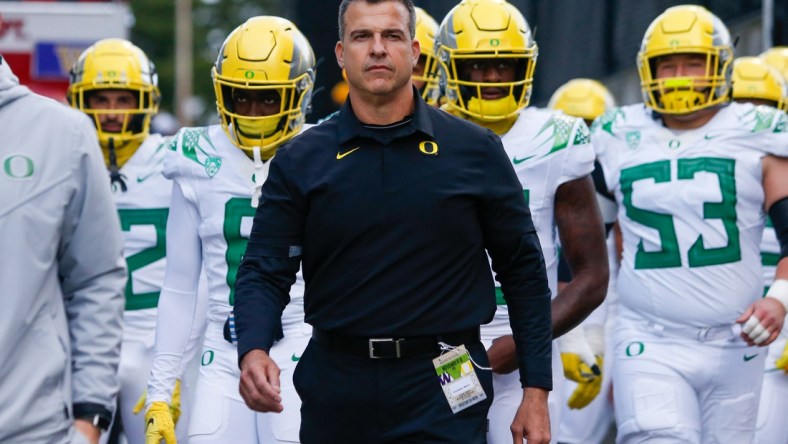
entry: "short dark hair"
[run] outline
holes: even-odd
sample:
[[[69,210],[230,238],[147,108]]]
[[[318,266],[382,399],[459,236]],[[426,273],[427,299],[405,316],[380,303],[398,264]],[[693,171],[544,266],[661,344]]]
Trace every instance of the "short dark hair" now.
[[[338,21],[339,39],[342,40],[344,35],[345,26],[345,22],[344,18],[346,11],[351,4],[357,2],[362,2],[370,4],[377,4],[392,1],[404,5],[408,11],[409,17],[408,29],[409,29],[411,39],[415,38],[416,16],[415,8],[412,0],[343,0],[339,6]]]

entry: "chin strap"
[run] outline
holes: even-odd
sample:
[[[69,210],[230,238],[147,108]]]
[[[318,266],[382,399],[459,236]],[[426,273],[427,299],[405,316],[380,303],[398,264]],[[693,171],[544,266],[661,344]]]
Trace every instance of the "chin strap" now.
[[[114,145],[114,138],[109,138],[108,142],[109,170],[110,174],[111,184],[118,182],[120,186],[122,192],[127,192],[127,186],[125,182],[122,174],[120,174],[118,165],[117,164],[117,158],[116,151]]]
[[[252,207],[256,208],[258,205],[262,187],[268,175],[270,165],[272,158],[269,159],[264,163],[261,158],[261,151],[259,147],[254,147],[253,150],[254,174],[254,183],[252,187]]]

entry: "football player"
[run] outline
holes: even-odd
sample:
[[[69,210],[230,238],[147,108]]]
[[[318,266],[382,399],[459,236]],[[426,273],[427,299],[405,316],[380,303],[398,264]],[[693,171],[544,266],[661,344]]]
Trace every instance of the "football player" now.
[[[437,44],[437,56],[447,102],[442,108],[459,117],[490,129],[499,135],[522,184],[524,197],[529,205],[545,258],[550,288],[555,296],[552,305],[553,333],[557,337],[574,327],[603,301],[608,279],[608,267],[605,258],[605,233],[590,174],[594,164],[594,153],[590,144],[588,128],[582,120],[559,112],[527,108],[531,93],[537,47],[526,20],[514,6],[502,0],[464,0],[447,14],[441,24]],[[498,309],[492,322],[482,327],[482,339],[487,347],[492,368],[495,396],[488,415],[489,425],[488,439],[492,444],[512,442],[509,428],[522,398],[522,390],[514,362],[513,344],[505,297],[498,287]],[[556,295],[557,268],[556,227],[575,278],[564,290]],[[558,351],[553,350],[554,390],[548,400],[552,430],[556,432],[560,410],[561,365]],[[594,355],[589,353],[593,365]]]
[[[784,372],[788,358],[786,346],[786,333],[784,328],[777,340],[770,345],[766,361],[756,432],[756,443],[763,444],[781,442],[788,436],[788,424],[774,411],[781,411],[788,407],[788,379]],[[760,58],[750,57],[742,57],[734,59],[733,72],[733,85],[732,96],[735,101],[767,105],[786,111],[788,107],[788,84],[777,69]],[[761,246],[761,261],[763,268],[765,292],[767,292],[774,279],[775,269],[780,256],[780,248],[771,219],[767,218]],[[788,66],[788,52],[785,52],[786,66]]]
[[[420,42],[421,52],[417,64],[413,71],[412,78],[414,84],[428,104],[437,106],[440,96],[440,91],[438,85],[438,78],[437,65],[435,57],[435,39],[438,29],[438,25],[432,17],[425,11],[422,8],[416,7],[416,40]]]
[[[162,175],[167,140],[158,134],[150,134],[150,122],[158,109],[160,98],[155,67],[142,50],[126,40],[113,38],[98,41],[83,52],[71,70],[68,99],[71,106],[87,114],[94,122],[111,181],[113,197],[117,207],[124,236],[124,253],[128,270],[121,356],[118,377],[120,383],[119,406],[125,434],[130,444],[141,444],[145,442],[142,418],[133,416],[133,408],[145,388],[153,356],[153,346],[158,302],[165,271],[165,231],[173,184]],[[179,397],[174,397],[170,406],[174,418],[180,417],[182,408]],[[178,433],[184,440],[187,420],[183,420]],[[184,362],[192,362],[197,348],[192,348]]]
[[[608,234],[608,261],[610,269],[610,277],[605,300],[583,323],[560,338],[559,345],[565,376],[571,380],[564,383],[559,428],[556,432],[559,443],[582,444],[601,443],[613,423],[613,408],[609,394],[611,387],[610,369],[612,361],[603,359],[609,352],[611,345],[609,338],[614,324],[616,307],[615,278],[618,269],[617,236],[611,235],[615,219],[615,198],[604,189],[604,179],[598,167],[592,174],[597,192],[597,197]],[[569,115],[581,118],[590,126],[595,119],[614,107],[615,103],[613,96],[603,84],[595,80],[579,78],[570,80],[555,91],[548,104],[549,108],[560,110]],[[558,285],[559,292],[571,279],[571,272],[562,260],[559,264]],[[584,341],[595,358],[586,362],[579,354],[565,351],[585,347]],[[590,368],[598,358],[601,374],[597,375]]]
[[[738,443],[753,442],[766,350],[781,330],[788,300],[788,260],[778,265],[776,282],[764,298],[759,249],[767,210],[778,229],[788,225],[788,158],[788,137],[785,113],[770,107],[730,103],[733,51],[727,27],[716,16],[701,6],[685,5],[668,8],[647,28],[637,59],[644,103],[615,109],[596,120],[592,135],[608,189],[616,196],[619,223],[623,236],[623,256],[618,278],[619,311],[614,331],[613,378],[618,443]]]
[[[160,306],[155,358],[148,386],[147,435],[150,443],[158,443],[161,438],[172,444],[172,422],[167,406],[177,369],[189,342],[191,329],[205,329],[205,336],[189,434],[190,443],[212,442],[297,442],[300,424],[300,401],[292,385],[292,372],[311,334],[311,329],[303,321],[303,281],[300,275],[291,292],[292,299],[282,316],[283,338],[271,350],[271,355],[280,363],[284,411],[278,414],[259,414],[247,408],[239,393],[239,372],[232,310],[236,272],[246,246],[262,185],[266,179],[270,160],[281,145],[304,129],[304,119],[310,105],[315,73],[314,55],[308,41],[292,22],[279,17],[261,16],[251,18],[231,32],[221,47],[212,74],[220,125],[181,129],[174,137],[165,158],[164,175],[174,181],[172,205],[167,225],[167,250],[178,252],[177,258],[168,262]],[[196,281],[203,266],[208,280],[207,328],[196,321],[197,300]]]

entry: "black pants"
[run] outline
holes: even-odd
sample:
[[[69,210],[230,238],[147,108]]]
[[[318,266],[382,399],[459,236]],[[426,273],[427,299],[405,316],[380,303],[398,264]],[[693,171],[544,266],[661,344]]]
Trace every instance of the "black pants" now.
[[[340,443],[344,444],[411,443],[456,443],[461,444],[486,443],[487,414],[493,398],[491,371],[475,369],[487,396],[486,400],[455,414],[451,410],[440,385],[432,361],[437,355],[405,358],[376,360],[330,350],[312,340],[301,357],[294,374],[294,385],[302,401],[300,439],[302,444]],[[486,351],[481,343],[464,344],[479,365],[488,366]]]

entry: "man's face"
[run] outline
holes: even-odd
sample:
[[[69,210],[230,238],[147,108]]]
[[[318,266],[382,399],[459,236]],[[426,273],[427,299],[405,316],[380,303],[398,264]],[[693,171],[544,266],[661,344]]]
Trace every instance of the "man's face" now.
[[[254,117],[270,116],[279,113],[281,109],[281,96],[279,90],[255,90],[233,89],[232,94],[232,99],[233,109],[235,113],[245,116]]]
[[[685,77],[706,76],[706,56],[701,54],[673,54],[660,57],[656,60],[654,78],[658,79],[678,77]]]
[[[348,82],[351,88],[372,95],[384,96],[409,86],[420,51],[418,42],[411,39],[408,27],[409,17],[406,7],[400,3],[389,1],[375,4],[369,4],[365,2],[353,2],[345,12],[345,28],[342,40],[337,43],[335,52],[339,65],[347,71]]]
[[[138,97],[134,92],[127,90],[111,90],[96,90],[86,96],[87,108],[101,110],[126,110],[139,108]],[[125,121],[129,114],[121,113],[101,113],[97,115],[103,132],[117,133],[122,132],[124,127],[124,122],[128,127],[128,122]]]
[[[460,79],[476,83],[499,83],[512,82],[515,80],[516,68],[516,63],[514,59],[500,58],[490,58],[486,59],[476,59],[466,60],[460,63],[459,68]],[[509,88],[501,87],[482,87],[480,99],[489,100],[499,99],[509,94]]]

